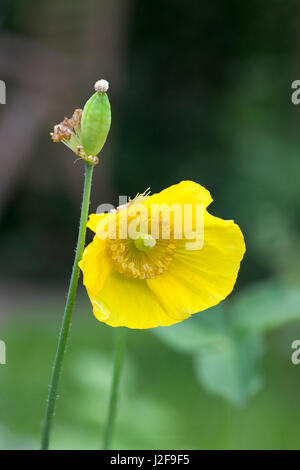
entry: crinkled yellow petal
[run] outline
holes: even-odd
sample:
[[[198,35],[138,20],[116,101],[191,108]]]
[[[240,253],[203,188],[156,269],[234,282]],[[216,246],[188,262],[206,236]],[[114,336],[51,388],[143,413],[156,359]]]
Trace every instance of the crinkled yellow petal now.
[[[88,289],[88,294],[92,304],[95,317],[100,321],[104,322],[113,327],[124,326],[135,329],[143,329],[155,327],[159,325],[164,326],[170,325],[182,320],[188,316],[183,314],[178,318],[170,316],[161,304],[159,300],[149,288],[145,280],[135,279],[124,276],[116,271],[112,271],[107,278],[104,286],[98,295],[93,295]]]
[[[98,294],[102,288],[112,268],[111,261],[107,253],[105,240],[100,240],[96,235],[92,242],[85,248],[82,259],[79,263],[79,267],[80,267],[83,273],[83,282],[87,289],[91,294],[91,295]]]
[[[180,204],[203,204],[205,208],[213,201],[209,191],[205,188],[199,184],[192,181],[183,181],[179,183],[171,186],[158,193],[156,193],[146,199],[144,203],[148,208],[152,204],[161,204],[165,203],[171,205],[175,203]]]
[[[183,181],[175,185],[171,186],[160,192],[146,198],[144,202],[145,206],[149,207],[153,204],[169,204],[170,206],[175,203],[178,204],[203,204],[206,208],[213,200],[209,191],[199,184],[192,181]],[[110,215],[106,213],[90,214],[89,219],[86,226],[96,233],[99,222],[103,221],[104,218]]]
[[[205,216],[204,237],[204,244],[201,250],[185,250],[185,240],[177,241],[177,246],[174,258],[169,267],[168,271],[162,275],[146,281],[150,288],[170,315],[189,315],[212,307],[227,297],[233,289],[245,250],[244,238],[240,229],[233,221],[228,221],[212,216],[206,212]]]

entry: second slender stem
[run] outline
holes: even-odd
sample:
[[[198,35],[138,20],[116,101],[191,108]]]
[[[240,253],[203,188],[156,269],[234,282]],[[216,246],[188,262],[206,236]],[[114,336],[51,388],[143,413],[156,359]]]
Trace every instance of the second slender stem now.
[[[109,404],[108,414],[104,434],[103,445],[103,449],[109,449],[111,444],[115,421],[117,408],[118,394],[119,385],[120,381],[120,371],[121,373],[125,336],[125,327],[117,327],[117,341],[116,343],[113,376]]]
[[[85,178],[81,212],[80,223],[76,250],[70,283],[58,342],[57,350],[52,372],[49,389],[47,403],[46,414],[42,434],[41,450],[47,450],[49,446],[49,441],[50,433],[53,422],[58,387],[67,341],[71,320],[72,313],[77,289],[80,270],[78,264],[82,257],[85,243],[86,229],[86,225],[88,216],[93,169],[93,165],[85,164]]]

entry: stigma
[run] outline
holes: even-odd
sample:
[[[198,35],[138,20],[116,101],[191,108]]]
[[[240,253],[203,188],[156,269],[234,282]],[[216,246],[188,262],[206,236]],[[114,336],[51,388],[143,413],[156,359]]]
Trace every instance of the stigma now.
[[[146,234],[140,234],[137,239],[134,240],[135,247],[140,251],[144,252],[148,252],[149,250],[153,249],[156,244],[156,240],[155,239],[152,235]]]

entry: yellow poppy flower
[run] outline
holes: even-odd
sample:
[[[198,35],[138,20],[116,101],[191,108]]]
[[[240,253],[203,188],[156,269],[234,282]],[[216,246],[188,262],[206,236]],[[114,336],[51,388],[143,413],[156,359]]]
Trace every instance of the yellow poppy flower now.
[[[124,326],[136,329],[141,329],[171,325],[187,318],[191,315],[216,305],[231,293],[236,280],[241,261],[245,251],[244,239],[240,228],[231,220],[227,221],[213,216],[207,212],[206,208],[212,201],[210,193],[203,186],[191,181],[184,181],[153,195],[139,195],[127,204],[108,214],[91,214],[88,225],[96,234],[92,242],[86,248],[79,264],[83,274],[83,281],[92,304],[95,317],[113,327]],[[167,225],[160,211],[158,217],[158,233],[154,236],[150,229],[153,219],[153,208],[168,207],[172,209]],[[131,222],[139,227],[134,236],[130,234]],[[198,206],[203,208],[199,225],[196,210]],[[183,213],[176,218],[174,208]],[[121,222],[127,220],[125,233]],[[165,225],[167,235],[164,234]]]

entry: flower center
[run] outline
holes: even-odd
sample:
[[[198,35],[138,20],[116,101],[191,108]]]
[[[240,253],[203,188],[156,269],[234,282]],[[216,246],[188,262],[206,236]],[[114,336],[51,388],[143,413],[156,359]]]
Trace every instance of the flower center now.
[[[115,240],[108,240],[107,247],[110,256],[115,268],[121,273],[129,277],[142,279],[153,278],[164,273],[169,267],[174,255],[176,247],[174,240],[156,240],[150,235],[142,234],[135,240],[128,239],[124,240],[117,239]]]

